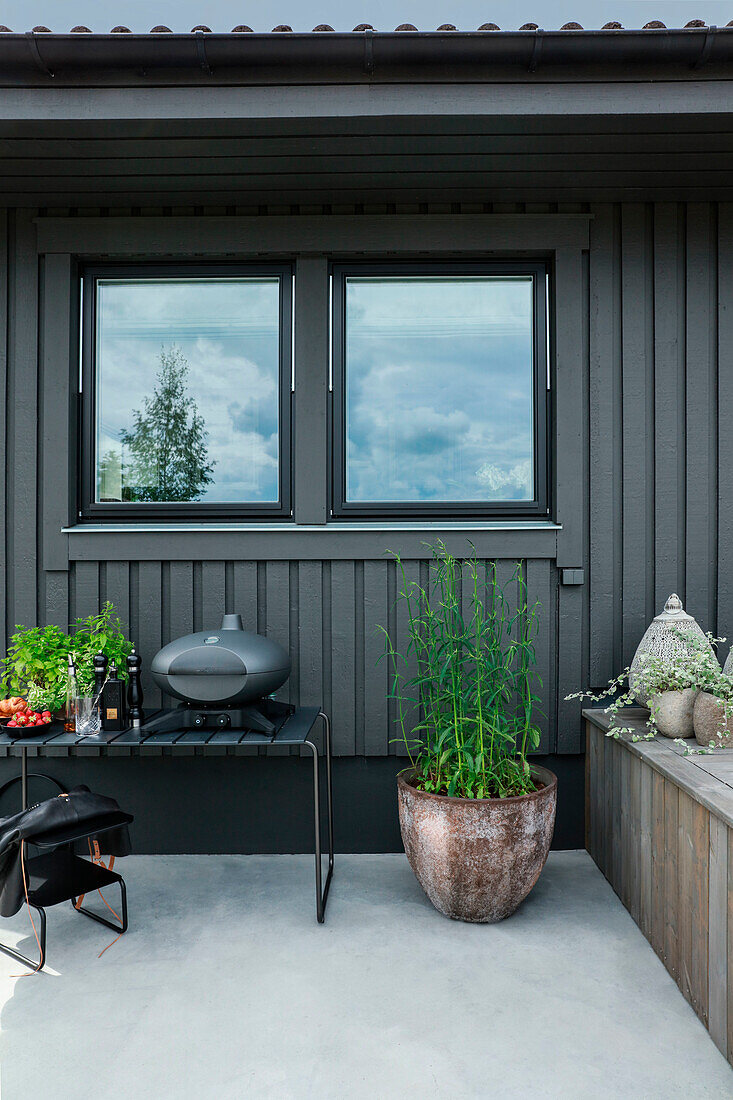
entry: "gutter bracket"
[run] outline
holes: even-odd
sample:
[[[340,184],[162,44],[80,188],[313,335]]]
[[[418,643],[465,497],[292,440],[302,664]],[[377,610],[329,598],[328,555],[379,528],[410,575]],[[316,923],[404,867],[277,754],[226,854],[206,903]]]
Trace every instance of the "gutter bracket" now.
[[[28,43],[33,60],[36,66],[42,73],[50,78],[54,78],[54,72],[50,70],[43,60],[40,53],[37,42],[37,37],[35,32],[30,31],[25,33],[25,38]]]
[[[364,30],[364,58],[363,67],[366,74],[371,77],[374,71],[373,46],[373,30]]]
[[[213,75],[213,71],[208,61],[205,43],[205,35],[203,31],[196,31],[196,40],[198,60],[201,68],[204,73],[209,76]]]
[[[544,31],[539,27],[535,33],[535,37],[531,57],[527,67],[528,71],[532,73],[536,71],[540,62],[543,44],[543,39]]]
[[[703,67],[709,59],[713,44],[716,27],[715,25],[709,25],[704,36],[702,47],[699,56],[690,66],[693,69],[699,69]]]

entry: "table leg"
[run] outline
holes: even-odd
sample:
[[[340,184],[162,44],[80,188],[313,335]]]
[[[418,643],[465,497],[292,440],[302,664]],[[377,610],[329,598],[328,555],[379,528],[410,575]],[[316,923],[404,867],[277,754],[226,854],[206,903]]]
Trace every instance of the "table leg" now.
[[[21,754],[21,792],[22,810],[26,810],[28,806],[28,782],[27,759],[27,749],[23,746]]]
[[[325,743],[326,751],[326,775],[327,797],[328,825],[329,849],[329,881],[334,865],[333,815],[332,768],[332,736],[330,719],[326,713],[321,710],[320,715],[324,722]],[[326,889],[328,891],[328,882]]]
[[[330,720],[324,712],[319,713],[324,720],[326,749],[326,775],[329,853],[328,870],[325,885],[322,885],[322,867],[321,844],[319,755],[316,745],[309,741],[303,742],[311,751],[313,758],[314,828],[316,911],[318,923],[324,923],[326,905],[334,867],[333,825],[332,776],[332,756]]]

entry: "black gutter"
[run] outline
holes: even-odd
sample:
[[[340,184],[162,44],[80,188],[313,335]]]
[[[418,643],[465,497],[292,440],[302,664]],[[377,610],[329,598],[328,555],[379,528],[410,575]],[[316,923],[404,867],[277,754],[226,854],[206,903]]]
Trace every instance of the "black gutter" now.
[[[0,33],[0,84],[3,74],[47,76],[104,70],[129,70],[138,74],[166,70],[195,70],[210,75],[222,70],[287,67],[351,67],[367,75],[385,70],[429,66],[516,67],[527,72],[554,65],[679,65],[693,69],[709,63],[718,64],[733,61],[733,28],[702,27],[689,29],[443,32],[320,32],[149,34],[104,34]]]

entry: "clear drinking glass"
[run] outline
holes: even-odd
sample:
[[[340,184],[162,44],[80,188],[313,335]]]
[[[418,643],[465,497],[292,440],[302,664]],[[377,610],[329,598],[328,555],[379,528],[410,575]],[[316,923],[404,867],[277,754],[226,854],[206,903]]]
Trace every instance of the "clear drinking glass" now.
[[[75,703],[76,733],[81,736],[95,736],[101,731],[100,718],[96,699],[92,696],[76,696]]]

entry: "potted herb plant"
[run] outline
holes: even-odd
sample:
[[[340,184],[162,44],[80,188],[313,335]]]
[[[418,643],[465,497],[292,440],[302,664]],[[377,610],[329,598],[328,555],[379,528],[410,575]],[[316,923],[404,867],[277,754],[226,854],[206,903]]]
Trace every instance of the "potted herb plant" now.
[[[126,658],[132,649],[119,618],[115,615],[113,605],[107,602],[99,614],[77,619],[68,635],[55,625],[29,628],[17,625],[3,663],[2,689],[5,695],[23,695],[34,710],[41,711],[46,710],[58,714],[65,707],[68,658],[70,653],[74,655],[78,687],[81,694],[92,695],[94,679],[93,656],[102,651],[110,662],[114,661],[122,677],[126,677]]]
[[[433,905],[445,916],[471,922],[495,922],[512,914],[534,886],[545,863],[554,830],[558,779],[547,769],[530,764],[527,754],[539,744],[534,637],[538,606],[528,607],[523,572],[518,565],[511,588],[520,595],[518,608],[498,582],[495,564],[456,560],[440,542],[432,548],[432,582],[428,589],[407,579],[399,555],[395,555],[402,580],[399,598],[406,606],[409,636],[404,652],[398,652],[388,632],[383,630],[392,673],[391,697],[396,699],[402,738],[410,757],[410,767],[398,776],[399,815],[403,842],[411,867]]]

